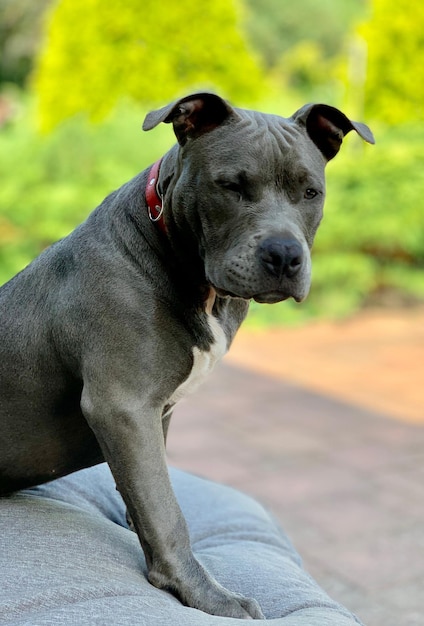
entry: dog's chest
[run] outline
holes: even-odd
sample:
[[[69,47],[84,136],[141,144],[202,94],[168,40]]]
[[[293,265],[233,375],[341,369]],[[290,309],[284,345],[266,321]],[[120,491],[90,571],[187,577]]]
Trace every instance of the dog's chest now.
[[[208,323],[214,339],[208,351],[203,351],[196,347],[193,348],[193,365],[190,373],[186,380],[174,391],[169,403],[174,404],[187,395],[195,391],[207,377],[214,367],[217,362],[223,357],[227,350],[227,339],[224,331],[220,323],[212,313],[207,313]]]

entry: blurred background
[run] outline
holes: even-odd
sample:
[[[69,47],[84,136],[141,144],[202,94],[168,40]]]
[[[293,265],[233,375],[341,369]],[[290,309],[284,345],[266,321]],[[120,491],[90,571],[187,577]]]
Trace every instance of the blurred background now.
[[[424,5],[391,0],[296,0],[213,0],[201,4],[190,1],[114,0],[106,4],[100,0],[0,0],[0,282],[6,281],[51,242],[69,233],[107,194],[157,158],[175,141],[168,126],[143,136],[140,127],[146,111],[196,89],[214,89],[236,104],[289,116],[307,101],[321,101],[341,108],[350,118],[368,122],[376,135],[377,147],[364,146],[358,138],[349,135],[340,156],[328,166],[328,196],[325,218],[314,247],[314,279],[310,298],[301,306],[291,303],[271,307],[253,305],[249,321],[253,326],[298,322],[317,317],[339,318],[372,304],[408,305],[424,301],[424,236],[422,199],[424,195],[424,84],[422,78],[423,57]]]
[[[328,191],[325,214],[314,245],[312,290],[306,302],[253,306],[227,360],[194,398],[178,407],[169,443],[170,462],[252,493],[274,511],[297,544],[310,571],[331,594],[353,610],[370,626],[423,626],[424,533],[424,427],[423,395],[424,365],[424,3],[389,0],[214,0],[202,3],[189,0],[0,0],[0,285],[25,266],[48,245],[70,232],[105,196],[160,157],[175,141],[171,129],[166,124],[144,135],[140,128],[146,112],[194,90],[215,90],[237,106],[255,108],[288,117],[306,102],[323,102],[340,108],[351,118],[369,124],[378,144],[369,147],[350,133],[338,157],[327,166]]]

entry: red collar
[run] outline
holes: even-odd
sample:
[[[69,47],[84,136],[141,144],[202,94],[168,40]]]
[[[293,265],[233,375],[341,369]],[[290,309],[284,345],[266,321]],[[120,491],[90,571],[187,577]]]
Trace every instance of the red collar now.
[[[166,225],[164,220],[163,211],[163,197],[159,192],[158,188],[159,172],[162,161],[160,158],[151,168],[148,175],[148,179],[145,191],[145,196],[147,204],[149,218],[153,222],[157,224],[161,231],[165,234],[167,233]]]

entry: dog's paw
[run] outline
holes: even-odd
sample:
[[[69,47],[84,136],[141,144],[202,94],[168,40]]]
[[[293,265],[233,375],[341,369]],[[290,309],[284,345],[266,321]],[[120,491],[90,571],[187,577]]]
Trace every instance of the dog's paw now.
[[[212,613],[216,615],[241,619],[254,619],[256,620],[265,619],[260,607],[256,600],[249,598],[224,590],[227,596],[225,600],[219,608],[218,612]]]
[[[196,559],[192,559],[190,568],[185,569],[184,576],[179,578],[178,584],[173,583],[157,570],[149,572],[149,580],[154,586],[170,591],[180,599],[183,604],[202,611],[209,614],[224,617],[243,619],[265,619],[260,607],[255,600],[230,591],[225,588],[209,575]]]
[[[217,584],[213,580],[213,593],[204,587],[200,594],[190,594],[192,595],[183,602],[190,606],[212,615],[240,619],[246,619],[259,620],[265,618],[257,601],[251,598],[248,598],[236,593],[231,592]]]

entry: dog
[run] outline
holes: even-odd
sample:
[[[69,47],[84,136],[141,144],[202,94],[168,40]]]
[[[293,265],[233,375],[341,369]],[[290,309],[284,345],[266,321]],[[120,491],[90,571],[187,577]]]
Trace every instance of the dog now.
[[[344,136],[353,129],[369,144],[375,141],[367,125],[350,121],[341,111],[326,105],[307,104],[289,118],[234,108],[217,94],[195,93],[147,114],[143,127],[147,132],[163,122],[172,124],[178,142],[157,163],[108,196],[90,216],[66,238],[52,245],[0,290],[0,494],[5,494],[48,481],[107,460],[129,512],[145,555],[150,583],[174,594],[184,604],[214,615],[258,619],[264,617],[257,602],[226,590],[209,575],[192,554],[187,526],[171,487],[165,459],[166,436],[173,407],[178,400],[195,389],[229,347],[248,310],[249,302],[273,303],[292,298],[300,302],[308,295],[311,273],[310,251],[322,214],[325,192],[324,167],[337,154]]]

